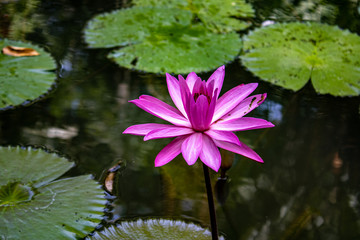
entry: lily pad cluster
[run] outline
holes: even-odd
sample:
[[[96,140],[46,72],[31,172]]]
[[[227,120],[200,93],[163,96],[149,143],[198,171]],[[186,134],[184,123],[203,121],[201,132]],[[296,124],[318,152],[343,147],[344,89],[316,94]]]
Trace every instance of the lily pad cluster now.
[[[346,30],[342,30],[335,26],[317,23],[280,23],[257,29],[250,33],[244,37],[244,54],[241,58],[244,65],[257,76],[264,80],[283,87],[289,89],[296,91],[300,89],[311,79],[312,84],[316,91],[321,94],[331,94],[337,96],[355,96],[360,94],[360,48],[360,37],[357,35]]]
[[[93,236],[87,238],[87,240],[101,240],[124,239],[141,239],[145,240],[160,239],[177,239],[190,240],[194,239],[203,240],[208,240],[212,239],[210,231],[192,223],[186,223],[182,221],[178,221],[163,219],[156,219],[142,220],[140,219],[136,221],[127,221],[121,222],[121,224],[117,226],[111,226],[107,228],[100,232],[96,232]],[[225,238],[221,237],[219,239],[223,240]]]
[[[88,22],[85,31],[85,39],[90,48],[110,48],[119,47],[111,52],[108,57],[123,67],[140,70],[148,72],[163,73],[167,72],[172,73],[188,73],[192,71],[198,72],[207,71],[232,60],[237,56],[241,48],[241,41],[239,37],[235,32],[223,33],[217,33],[206,28],[202,22],[196,22],[194,19],[194,14],[184,6],[177,8],[178,4],[174,1],[167,7],[163,6],[155,7],[150,6],[142,7],[137,6],[99,15]]]
[[[133,0],[133,3],[137,6],[159,6],[171,8],[178,8],[188,10],[192,13],[193,18],[195,17],[204,24],[206,28],[210,29],[211,31],[220,33],[244,30],[252,24],[248,20],[253,17],[254,17],[255,13],[251,5],[244,0],[223,0],[220,4],[218,0],[195,0],[191,1],[185,0]]]
[[[93,180],[90,175],[57,179],[74,165],[66,159],[54,153],[49,153],[44,150],[31,148],[13,147],[0,147],[0,239],[73,239],[84,237],[98,225],[102,218],[105,202],[103,191],[98,183]]]
[[[39,47],[29,43],[25,43],[17,41],[13,41],[5,39],[0,40],[0,50],[10,48],[15,49],[21,48],[32,49],[39,54],[35,56],[10,56],[4,53],[4,50],[0,54],[0,109],[2,109],[22,104],[26,104],[37,99],[51,90],[55,80],[55,72],[53,71],[56,67],[54,60],[49,54]]]

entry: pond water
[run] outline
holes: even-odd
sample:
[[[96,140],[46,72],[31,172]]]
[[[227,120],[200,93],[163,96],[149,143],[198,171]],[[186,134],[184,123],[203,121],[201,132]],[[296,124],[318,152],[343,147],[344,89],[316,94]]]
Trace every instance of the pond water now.
[[[108,50],[87,49],[82,32],[87,21],[97,14],[113,10],[127,4],[126,1],[68,1],[64,0],[48,1],[24,1],[29,5],[34,4],[31,11],[24,13],[29,6],[23,4],[12,13],[23,19],[17,31],[7,28],[5,21],[1,24],[1,33],[19,40],[27,40],[43,47],[50,52],[57,62],[57,87],[48,97],[29,106],[0,112],[0,144],[42,146],[66,155],[76,163],[76,167],[68,172],[67,176],[76,176],[89,173],[102,183],[108,169],[119,164],[119,169],[116,173],[114,194],[116,198],[111,201],[104,225],[120,220],[144,217],[159,217],[188,220],[209,227],[209,217],[201,161],[189,167],[180,156],[165,166],[154,168],[155,155],[168,143],[170,139],[143,141],[142,137],[121,134],[127,127],[133,124],[162,121],[127,102],[145,93],[171,103],[164,76],[139,72],[121,68],[106,58]],[[223,160],[235,162],[226,173],[228,181],[218,181],[219,174],[211,173],[217,192],[216,209],[220,233],[229,239],[360,239],[360,220],[359,97],[343,98],[316,94],[310,83],[301,90],[295,93],[257,79],[236,60],[226,65],[226,74],[222,93],[231,88],[242,83],[260,82],[254,94],[267,92],[268,99],[248,116],[266,118],[277,127],[237,133],[239,139],[253,148],[264,160],[265,164],[259,164],[244,157],[223,152]],[[354,1],[327,1],[337,8],[336,15],[322,15],[314,10],[311,16],[328,23],[336,24],[359,34],[360,22]],[[257,14],[257,24],[274,15],[283,20],[296,20],[304,15],[292,12],[291,1],[253,1]],[[318,3],[321,1],[294,1],[297,7],[302,3]],[[206,80],[210,73],[202,73],[201,77]],[[0,2],[0,7],[9,4]]]

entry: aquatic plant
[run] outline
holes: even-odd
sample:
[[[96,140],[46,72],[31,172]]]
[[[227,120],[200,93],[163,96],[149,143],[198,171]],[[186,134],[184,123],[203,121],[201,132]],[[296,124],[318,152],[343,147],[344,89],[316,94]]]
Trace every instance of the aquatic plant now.
[[[186,80],[179,74],[179,80],[169,74],[166,74],[168,89],[171,97],[177,109],[151,96],[143,95],[136,99],[130,101],[142,109],[173,124],[173,125],[150,123],[135,125],[128,127],[123,133],[128,134],[143,135],[145,141],[153,139],[162,138],[176,137],[173,141],[160,151],[155,160],[155,166],[161,166],[169,162],[181,153],[188,165],[193,165],[199,157],[204,164],[216,171],[220,168],[221,162],[221,157],[218,147],[237,153],[259,162],[263,162],[260,156],[250,148],[241,142],[232,131],[240,131],[263,128],[273,127],[274,125],[266,120],[249,117],[242,117],[258,106],[265,100],[267,94],[259,94],[248,97],[256,88],[259,84],[253,83],[237,86],[227,92],[219,98],[225,74],[225,67],[221,66],[210,77],[207,81],[203,81],[193,72],[188,75]]]
[[[50,153],[42,149],[15,147],[0,147],[0,239],[75,239],[84,237],[96,227],[100,222],[102,218],[106,200],[100,185],[89,175],[57,179],[75,165],[66,159],[54,153]]]
[[[188,165],[193,165],[199,157],[203,163],[204,176],[206,185],[211,223],[212,239],[218,239],[218,235],[212,190],[208,166],[217,172],[221,164],[221,156],[218,147],[240,154],[259,162],[264,162],[258,154],[239,140],[233,131],[237,131],[273,127],[274,125],[266,120],[244,116],[263,102],[267,94],[259,94],[248,97],[257,87],[258,83],[243,84],[233,88],[219,98],[225,75],[225,67],[221,65],[205,82],[192,71],[185,80],[180,74],[178,79],[166,73],[167,84],[170,95],[177,109],[151,96],[143,95],[136,99],[130,101],[142,109],[173,124],[173,125],[150,123],[134,125],[127,128],[123,133],[128,134],[143,135],[145,140],[173,137],[177,137],[160,151],[155,160],[155,166],[163,166],[172,160],[181,153]]]
[[[53,71],[56,67],[55,62],[51,55],[39,47],[32,44],[18,41],[14,41],[6,39],[0,39],[0,50],[2,49],[0,56],[0,109],[7,108],[22,104],[25,105],[38,99],[45,94],[50,91],[55,83],[55,72]],[[38,55],[32,55],[20,54],[20,49],[27,49],[29,52],[31,48]],[[13,49],[13,52],[18,52],[17,57],[15,54],[11,55],[5,54],[7,52],[4,50]]]
[[[331,94],[337,96],[355,96],[360,94],[360,54],[360,37],[357,35],[346,30],[342,30],[337,27],[313,22],[305,23],[294,22],[290,23],[279,23],[257,29],[249,33],[244,39],[244,54],[241,58],[243,64],[257,76],[264,80],[283,87],[289,89],[296,91],[302,88],[310,79],[313,86],[317,93],[324,94]]]
[[[100,240],[123,239],[141,239],[145,240],[160,239],[177,239],[190,240],[194,239],[201,240],[207,240],[211,239],[211,234],[208,230],[201,227],[192,223],[188,223],[181,221],[170,220],[164,219],[149,219],[145,220],[139,219],[136,221],[121,221],[119,225],[115,226],[110,226],[106,228],[100,232],[96,232],[91,236],[85,239],[90,240]],[[222,236],[220,239],[224,239]]]
[[[192,23],[192,14],[190,11],[176,8],[156,7],[133,7],[99,15],[89,21],[85,29],[85,39],[90,48],[108,48],[121,47],[112,50],[107,57],[123,67],[149,72],[160,73],[170,72],[171,73],[188,73],[192,71],[200,72],[212,70],[218,66],[233,60],[239,54],[242,45],[241,40],[238,34],[234,32],[225,33],[221,34],[210,31],[203,24],[197,23]]]
[[[255,12],[250,3],[248,3],[244,0],[223,0],[220,5],[217,0],[194,0],[190,1],[186,0],[135,0],[131,1],[137,6],[156,7],[162,6],[163,7],[189,10],[193,14],[192,18],[202,22],[206,28],[214,32],[220,33],[244,30],[251,25],[251,22],[245,20],[255,16]]]

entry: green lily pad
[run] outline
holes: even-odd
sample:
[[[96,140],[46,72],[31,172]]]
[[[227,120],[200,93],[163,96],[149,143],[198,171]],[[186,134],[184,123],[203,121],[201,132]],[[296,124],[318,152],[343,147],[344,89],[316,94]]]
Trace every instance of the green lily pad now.
[[[144,221],[140,219],[136,221],[127,221],[121,222],[121,224],[115,227],[111,226],[107,228],[101,232],[96,232],[93,236],[86,238],[89,240],[102,240],[125,239],[143,239],[141,240],[165,239],[194,240],[192,239],[203,240],[211,240],[211,234],[209,230],[200,227],[194,224],[190,223],[186,223],[182,221],[178,221],[161,219],[150,219]],[[222,236],[218,239],[224,239]]]
[[[262,28],[256,29],[244,38],[244,54],[241,58],[244,65],[256,75],[264,80],[283,87],[289,89],[296,91],[300,89],[311,79],[313,85],[316,91],[321,94],[331,94],[337,96],[354,96],[360,94],[360,48],[360,37],[348,31],[342,30],[337,27],[318,23],[285,23],[281,24],[275,24]]]
[[[106,14],[100,15],[91,20],[88,24],[85,31],[85,39],[91,48],[123,46],[122,48],[112,51],[108,57],[114,60],[121,66],[149,72],[163,73],[167,72],[174,73],[187,73],[193,71],[199,72],[211,70],[234,59],[239,52],[241,47],[241,41],[239,37],[236,33],[218,34],[210,32],[201,24],[191,24],[192,15],[190,11],[178,9],[143,7],[136,7],[125,9]]]
[[[30,148],[12,147],[0,147],[0,239],[74,239],[85,236],[95,228],[102,218],[105,202],[103,191],[100,186],[92,179],[90,175],[54,180],[62,175],[74,165],[70,162],[54,153],[49,153],[43,150]]]
[[[0,109],[21,104],[26,104],[37,99],[44,94],[51,90],[55,80],[55,74],[52,70],[56,68],[55,62],[51,56],[41,48],[29,43],[26,43],[4,39],[0,40],[0,50],[7,46],[11,46],[31,48],[38,52],[39,56],[27,56],[19,57],[9,56],[3,53],[0,53]]]
[[[191,1],[185,0],[134,0],[133,3],[137,6],[161,6],[171,8],[178,8],[182,9],[189,10],[209,29],[215,32],[220,32],[218,33],[244,30],[252,24],[250,22],[242,20],[241,19],[251,18],[254,17],[254,11],[251,5],[244,0],[223,0],[220,5],[219,0],[195,0]]]

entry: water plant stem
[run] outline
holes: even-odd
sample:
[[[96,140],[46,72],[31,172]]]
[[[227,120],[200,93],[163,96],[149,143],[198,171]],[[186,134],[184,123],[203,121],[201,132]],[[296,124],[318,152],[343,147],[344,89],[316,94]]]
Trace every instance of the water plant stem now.
[[[217,225],[215,208],[213,195],[212,188],[211,184],[209,171],[208,167],[204,164],[203,165],[203,169],[205,181],[206,186],[208,203],[210,216],[211,228],[212,236],[212,240],[218,240],[218,230]]]

